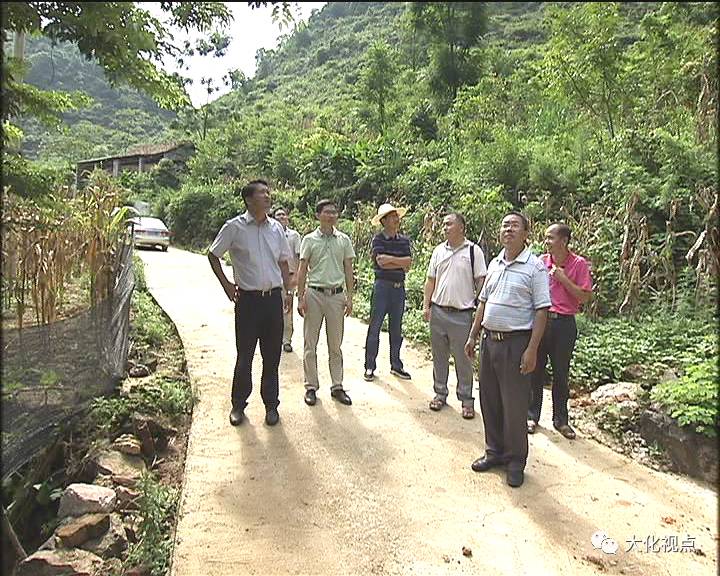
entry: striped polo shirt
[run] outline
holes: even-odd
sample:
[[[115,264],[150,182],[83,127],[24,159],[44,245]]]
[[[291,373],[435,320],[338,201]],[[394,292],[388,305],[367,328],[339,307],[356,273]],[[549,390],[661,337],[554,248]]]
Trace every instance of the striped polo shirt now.
[[[482,326],[490,330],[503,331],[528,330],[532,328],[536,310],[551,307],[549,288],[549,278],[545,264],[526,247],[513,261],[506,261],[504,249],[492,260],[488,268],[487,277],[479,298],[485,305]]]
[[[411,256],[411,247],[409,238],[401,234],[397,234],[392,237],[387,237],[384,232],[380,232],[373,238],[372,245],[372,257],[374,265],[375,278],[396,282],[403,282],[405,278],[405,271],[399,268],[391,269],[384,269],[379,266],[376,259],[378,255],[383,254],[398,257],[407,257]]]

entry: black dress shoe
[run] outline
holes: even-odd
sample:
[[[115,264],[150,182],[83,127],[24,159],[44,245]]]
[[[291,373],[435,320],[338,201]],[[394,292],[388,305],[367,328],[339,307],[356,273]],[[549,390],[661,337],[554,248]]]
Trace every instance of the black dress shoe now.
[[[316,395],[316,393],[314,389],[307,389],[304,396],[304,400],[307,405],[311,406],[315,405],[317,400]]]
[[[512,487],[518,487],[522,485],[524,481],[524,472],[521,470],[508,470],[506,477],[507,484]]]
[[[404,370],[402,369],[391,369],[390,373],[395,376],[401,379],[408,380],[412,378],[410,374]]]
[[[554,428],[562,435],[567,439],[572,440],[576,438],[576,434],[574,430],[567,424],[560,424],[554,423]]]
[[[277,424],[279,420],[279,414],[276,408],[269,408],[266,412],[265,422],[269,426],[273,426]]]
[[[472,470],[476,472],[484,472],[489,470],[494,467],[501,466],[503,465],[503,461],[498,458],[488,458],[486,455],[474,461],[471,466]]]
[[[244,411],[240,409],[233,409],[230,414],[230,422],[232,426],[238,426],[243,422],[244,418]]]
[[[330,393],[332,397],[337,400],[341,403],[345,405],[351,405],[352,403],[351,399],[344,390],[340,389],[339,390],[335,390]]]
[[[375,376],[373,370],[365,370],[364,375],[363,377],[365,381],[370,381],[374,380]]]

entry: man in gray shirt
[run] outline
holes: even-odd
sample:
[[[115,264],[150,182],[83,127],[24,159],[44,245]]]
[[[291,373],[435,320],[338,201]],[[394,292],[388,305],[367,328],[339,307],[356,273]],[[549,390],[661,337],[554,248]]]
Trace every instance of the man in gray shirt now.
[[[284,300],[286,292],[290,287],[289,262],[292,256],[282,224],[267,216],[271,199],[269,185],[263,180],[254,180],[239,190],[247,208],[246,212],[225,222],[209,250],[208,257],[211,267],[228,298],[235,303],[235,330],[237,357],[233,379],[230,423],[234,426],[241,424],[252,388],[252,362],[258,339],[263,362],[261,394],[266,410],[266,423],[271,426],[278,422],[279,388],[278,366],[280,361],[283,327],[283,314],[287,304]],[[230,252],[234,282],[229,282],[219,260],[226,252]]]
[[[507,483],[514,488],[523,484],[528,451],[526,420],[532,374],[536,364],[538,349],[546,323],[548,310],[551,305],[547,268],[525,245],[529,232],[529,222],[523,214],[512,211],[502,219],[500,237],[504,248],[491,262],[488,268],[486,281],[480,294],[477,312],[464,351],[470,358],[474,357],[476,341],[482,327],[480,382],[480,404],[484,422],[486,450],[485,455],[471,463],[474,471],[483,472],[500,465],[507,464]]]

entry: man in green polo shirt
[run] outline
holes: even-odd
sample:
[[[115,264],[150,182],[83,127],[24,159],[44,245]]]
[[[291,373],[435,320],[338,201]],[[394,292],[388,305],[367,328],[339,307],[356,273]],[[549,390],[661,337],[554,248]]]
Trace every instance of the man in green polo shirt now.
[[[353,261],[355,255],[350,238],[335,227],[338,217],[337,205],[331,200],[322,200],[317,203],[316,214],[320,224],[317,229],[303,238],[301,245],[297,284],[298,312],[304,319],[304,355],[305,401],[310,407],[316,403],[316,392],[319,387],[317,364],[317,346],[323,320],[325,321],[331,380],[331,396],[343,404],[351,405],[351,400],[343,388],[343,358],[341,348],[344,331],[344,317],[352,313]]]

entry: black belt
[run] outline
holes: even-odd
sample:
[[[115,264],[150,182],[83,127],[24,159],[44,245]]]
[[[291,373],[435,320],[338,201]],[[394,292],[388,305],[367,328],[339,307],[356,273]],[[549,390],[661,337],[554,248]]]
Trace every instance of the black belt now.
[[[400,288],[404,286],[404,282],[402,281],[396,282],[388,279],[380,278],[376,278],[377,281],[381,281],[383,282],[390,283],[391,284],[393,288]]]
[[[281,292],[281,287],[276,287],[268,290],[246,290],[238,288],[238,291],[243,294],[254,296],[265,297],[270,296],[275,293]]]
[[[573,315],[563,314],[555,312],[548,312],[548,317],[552,319],[567,319],[572,318],[575,316]]]
[[[475,309],[471,307],[469,308],[465,308],[461,309],[459,308],[448,306],[439,305],[439,304],[432,302],[432,305],[436,306],[444,310],[451,312],[461,312],[474,311]]]
[[[530,330],[502,331],[494,331],[483,328],[483,333],[492,340],[495,341],[503,341],[503,340],[519,336],[529,336],[532,331]]]
[[[335,295],[341,293],[345,289],[341,286],[335,287],[330,287],[308,286],[312,289],[323,293],[327,295]]]

